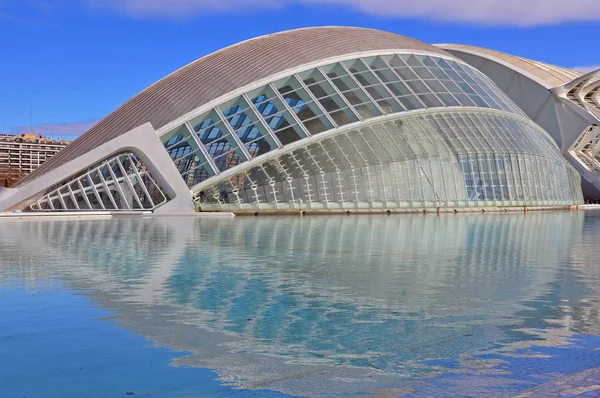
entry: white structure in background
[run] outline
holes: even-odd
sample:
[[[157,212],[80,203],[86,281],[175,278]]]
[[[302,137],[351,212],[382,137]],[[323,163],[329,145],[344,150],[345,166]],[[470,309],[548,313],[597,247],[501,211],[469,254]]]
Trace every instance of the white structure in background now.
[[[443,50],[410,38],[377,30],[343,27],[322,27],[283,32],[245,41],[200,59],[162,79],[130,100],[30,175],[19,181],[14,189],[0,191],[0,210],[61,211],[193,211],[195,206],[202,211],[254,212],[261,211],[393,211],[451,208],[565,207],[582,203],[580,175],[571,167],[550,135],[528,117],[495,83],[471,65]]]
[[[600,79],[595,76],[600,70],[592,71],[586,74],[565,68],[474,46],[446,44],[437,46],[465,61],[484,73],[518,105],[531,119],[547,131],[560,147],[563,154],[582,176],[584,193],[591,198],[600,199],[600,153],[597,127],[600,123]]]

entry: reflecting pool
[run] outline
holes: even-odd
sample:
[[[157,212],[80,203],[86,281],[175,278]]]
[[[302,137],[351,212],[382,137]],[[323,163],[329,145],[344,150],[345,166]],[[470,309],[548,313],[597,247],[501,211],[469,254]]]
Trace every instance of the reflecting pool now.
[[[109,220],[1,220],[0,230],[0,398],[141,396],[146,397],[433,396],[459,394],[474,396],[515,394],[564,375],[600,366],[600,212],[541,212],[524,214],[485,214],[374,216],[255,217],[227,219],[191,218],[120,218]]]

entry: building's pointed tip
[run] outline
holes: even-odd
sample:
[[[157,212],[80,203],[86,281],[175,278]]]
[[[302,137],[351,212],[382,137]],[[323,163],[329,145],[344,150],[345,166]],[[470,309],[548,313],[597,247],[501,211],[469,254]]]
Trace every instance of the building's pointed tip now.
[[[586,73],[579,77],[561,86],[557,87],[552,90],[555,94],[562,97],[567,98],[569,94],[574,94],[583,90],[584,90],[592,78],[593,79],[596,75],[596,74],[600,73],[600,69],[596,69]]]

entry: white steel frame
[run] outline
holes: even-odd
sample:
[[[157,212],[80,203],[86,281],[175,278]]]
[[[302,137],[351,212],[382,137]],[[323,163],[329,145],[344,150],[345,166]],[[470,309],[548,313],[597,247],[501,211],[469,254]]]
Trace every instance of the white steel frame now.
[[[31,206],[32,211],[90,211],[99,210],[122,211],[152,211],[166,203],[168,199],[152,178],[138,158],[132,153],[126,152],[107,159],[73,179],[51,190]],[[112,167],[117,167],[120,175],[116,174]],[[155,193],[154,197],[150,194],[149,187]],[[129,165],[129,173],[125,168],[124,164]],[[95,203],[91,202],[90,197],[95,198]],[[136,187],[140,187],[140,192],[136,192]],[[91,177],[96,175],[97,182]]]

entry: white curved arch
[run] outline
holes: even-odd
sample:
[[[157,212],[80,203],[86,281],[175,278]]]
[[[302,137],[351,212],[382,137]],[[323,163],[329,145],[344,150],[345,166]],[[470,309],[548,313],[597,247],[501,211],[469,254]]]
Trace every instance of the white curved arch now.
[[[479,57],[499,64],[530,79],[545,88],[549,90],[555,87],[542,78],[531,72],[497,56],[492,55],[486,52],[480,51],[475,48],[465,48],[465,46],[449,44],[438,44],[436,46],[442,49],[465,53]]]

